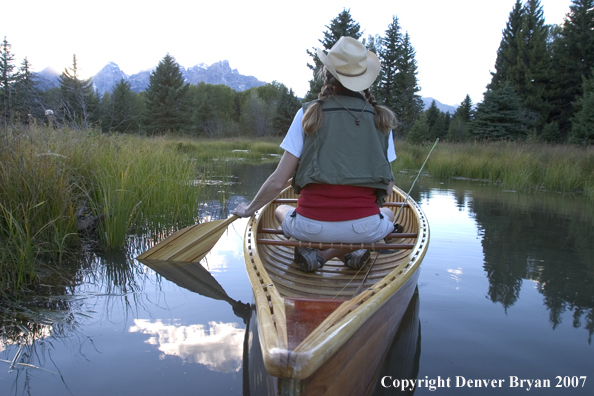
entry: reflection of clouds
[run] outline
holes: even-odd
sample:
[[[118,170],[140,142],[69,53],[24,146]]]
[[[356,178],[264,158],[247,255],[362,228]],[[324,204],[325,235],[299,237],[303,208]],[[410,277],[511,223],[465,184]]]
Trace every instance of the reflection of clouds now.
[[[451,274],[451,277],[454,281],[459,282],[461,281],[461,277],[460,277],[463,273],[461,266],[456,269],[448,269],[447,272]]]
[[[225,373],[237,372],[242,368],[242,362],[243,342],[245,329],[237,328],[237,323],[225,323],[209,322],[209,327],[207,331],[204,325],[177,326],[164,324],[159,320],[153,323],[143,319],[136,319],[133,326],[128,330],[132,332],[138,332],[152,336],[145,342],[154,345],[158,345],[158,349],[166,355],[178,356],[185,362],[198,363],[204,365],[210,370]]]
[[[217,243],[205,257],[204,267],[212,273],[223,272],[229,267],[229,262],[239,260],[243,261],[242,257],[243,253],[243,231],[247,223],[247,219],[240,219],[232,223],[223,234]]]

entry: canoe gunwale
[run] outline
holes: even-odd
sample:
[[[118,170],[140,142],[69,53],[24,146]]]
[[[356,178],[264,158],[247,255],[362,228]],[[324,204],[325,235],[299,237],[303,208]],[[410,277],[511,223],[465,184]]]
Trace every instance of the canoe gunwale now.
[[[315,329],[292,351],[288,350],[286,317],[284,307],[284,299],[268,274],[258,249],[258,230],[262,214],[272,205],[279,204],[273,201],[249,219],[244,241],[244,253],[246,260],[246,266],[253,290],[257,308],[260,328],[259,335],[266,369],[272,376],[302,380],[308,378],[326,361],[333,355],[355,334],[362,324],[377,312],[381,306],[405,284],[418,269],[426,252],[429,240],[429,227],[425,216],[416,202],[409,198],[408,204],[403,206],[412,211],[418,223],[418,235],[409,256],[384,277],[355,297],[344,302]],[[394,194],[403,201],[406,193],[394,186]]]

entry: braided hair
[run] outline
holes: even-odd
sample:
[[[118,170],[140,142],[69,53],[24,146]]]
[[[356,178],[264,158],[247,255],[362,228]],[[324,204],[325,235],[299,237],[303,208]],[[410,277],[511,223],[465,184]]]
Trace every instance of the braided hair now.
[[[311,135],[317,131],[321,127],[323,119],[322,107],[322,103],[331,96],[335,96],[336,90],[346,90],[341,84],[324,66],[319,73],[319,77],[324,79],[324,84],[318,96],[317,101],[308,107],[303,116],[302,125],[304,131],[307,135]],[[385,134],[389,134],[390,130],[394,129],[397,125],[397,120],[395,114],[388,108],[382,105],[378,105],[374,97],[369,88],[363,92],[367,102],[374,107],[375,117],[375,124],[377,128]]]

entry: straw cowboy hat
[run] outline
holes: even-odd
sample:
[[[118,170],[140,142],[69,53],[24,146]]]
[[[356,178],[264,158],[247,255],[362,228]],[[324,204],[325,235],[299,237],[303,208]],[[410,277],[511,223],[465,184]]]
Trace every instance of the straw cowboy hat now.
[[[368,88],[372,85],[380,71],[381,64],[376,55],[372,52],[367,50],[364,45],[354,38],[342,36],[326,55],[322,49],[317,48],[317,55],[321,61],[335,78],[346,88],[352,91],[362,91]]]

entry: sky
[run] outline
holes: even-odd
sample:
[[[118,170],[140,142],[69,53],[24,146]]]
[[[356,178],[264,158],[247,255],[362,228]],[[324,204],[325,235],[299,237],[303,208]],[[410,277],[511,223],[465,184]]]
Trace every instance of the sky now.
[[[60,0],[47,1],[29,0],[4,4],[0,33],[11,44],[16,66],[26,57],[36,72],[49,66],[59,72],[72,65],[73,53],[76,57],[81,77],[89,77],[97,73],[109,62],[115,62],[128,75],[152,68],[168,53],[182,66],[187,68],[202,63],[209,65],[225,59],[241,74],[254,76],[264,82],[277,81],[284,84],[301,97],[307,92],[312,74],[306,64],[312,61],[305,51],[319,46],[327,25],[344,9],[350,10],[351,17],[359,23],[364,36],[384,34],[394,15],[398,18],[402,30],[409,33],[411,43],[416,51],[420,95],[434,98],[445,104],[458,105],[468,93],[475,104],[480,102],[490,80],[503,30],[516,0],[413,0],[342,1],[326,0],[289,2],[278,0],[226,1],[182,0],[152,1],[106,0],[100,1]],[[541,0],[546,24],[562,24],[572,0]]]

